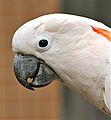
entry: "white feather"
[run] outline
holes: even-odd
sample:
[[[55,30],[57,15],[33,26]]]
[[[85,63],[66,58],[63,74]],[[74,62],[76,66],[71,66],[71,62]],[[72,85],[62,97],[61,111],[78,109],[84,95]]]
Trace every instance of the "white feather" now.
[[[107,114],[111,114],[111,101],[110,103],[111,97],[111,42],[108,41],[105,37],[98,34],[94,32],[91,26],[111,31],[111,29],[103,24],[94,20],[93,20],[83,17],[73,15],[63,14],[49,14],[51,15],[46,15],[30,21],[22,26],[22,27],[18,29],[13,38],[13,42],[12,44],[14,53],[15,52],[22,52],[26,54],[30,54],[42,59],[45,60],[46,63],[52,67],[57,74],[61,77],[66,85],[82,94],[85,98],[100,109]],[[51,47],[47,51],[40,53],[36,48],[37,40],[37,36],[43,36],[42,35],[49,36],[53,39],[53,43]]]

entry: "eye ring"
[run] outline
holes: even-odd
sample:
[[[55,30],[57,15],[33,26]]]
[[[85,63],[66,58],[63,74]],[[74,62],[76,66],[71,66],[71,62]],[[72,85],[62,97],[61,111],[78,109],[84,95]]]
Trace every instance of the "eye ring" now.
[[[38,51],[40,52],[44,52],[48,50],[50,48],[52,44],[52,37],[43,35],[39,36],[37,36],[36,40],[36,44],[35,44]]]

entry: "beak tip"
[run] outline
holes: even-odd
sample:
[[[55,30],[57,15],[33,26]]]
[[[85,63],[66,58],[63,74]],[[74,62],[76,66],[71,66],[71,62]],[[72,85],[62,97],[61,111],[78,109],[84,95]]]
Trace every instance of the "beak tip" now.
[[[25,83],[27,84],[22,84],[24,87],[30,90],[34,91],[35,89],[29,84],[31,83]]]
[[[36,91],[34,90],[36,89],[32,88],[29,90]]]
[[[36,90],[34,88],[30,87],[29,89],[33,91]]]
[[[29,85],[30,86],[23,86],[29,89],[30,90],[34,91],[35,89]]]

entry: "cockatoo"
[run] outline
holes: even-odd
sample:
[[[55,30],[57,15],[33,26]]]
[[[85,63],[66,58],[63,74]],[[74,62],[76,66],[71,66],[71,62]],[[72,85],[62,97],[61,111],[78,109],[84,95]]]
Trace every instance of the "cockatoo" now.
[[[91,19],[79,16],[59,13],[50,14],[39,17],[26,23],[19,28],[15,33],[13,37],[12,44],[12,49],[15,54],[14,61],[14,70],[16,77],[21,84],[27,88],[33,90],[36,88],[42,87],[49,84],[54,80],[59,80],[65,85],[74,90],[83,96],[87,100],[109,116],[110,116],[111,112],[111,29],[105,25],[101,23]],[[28,82],[30,77],[33,81]]]

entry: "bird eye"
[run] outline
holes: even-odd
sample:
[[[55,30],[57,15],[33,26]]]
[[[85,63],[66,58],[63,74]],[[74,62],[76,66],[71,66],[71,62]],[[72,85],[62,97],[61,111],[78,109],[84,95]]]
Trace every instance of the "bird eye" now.
[[[48,41],[45,39],[43,39],[39,41],[39,46],[42,47],[46,47],[48,45]]]
[[[47,50],[51,47],[52,43],[52,38],[49,36],[38,36],[36,40],[37,44],[36,48],[37,46],[37,50],[40,50],[38,51],[43,52]]]

